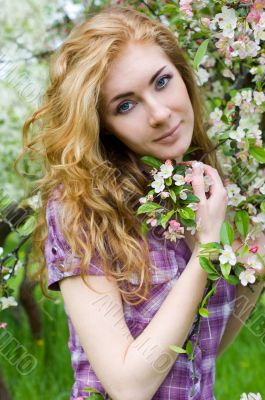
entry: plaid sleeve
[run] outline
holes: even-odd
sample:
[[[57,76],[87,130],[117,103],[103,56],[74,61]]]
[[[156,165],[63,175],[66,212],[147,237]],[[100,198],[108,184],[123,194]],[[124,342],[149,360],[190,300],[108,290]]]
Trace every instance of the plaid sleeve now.
[[[45,243],[45,257],[48,279],[48,289],[55,291],[60,290],[59,281],[66,277],[73,276],[81,275],[80,258],[74,256],[72,260],[72,265],[71,270],[69,267],[72,254],[69,246],[63,234],[59,224],[59,220],[60,204],[56,199],[50,198],[47,205],[46,212],[46,219],[48,230],[48,236]],[[88,275],[104,275],[104,271],[100,268],[99,263],[95,262],[93,256],[91,262],[86,271]]]

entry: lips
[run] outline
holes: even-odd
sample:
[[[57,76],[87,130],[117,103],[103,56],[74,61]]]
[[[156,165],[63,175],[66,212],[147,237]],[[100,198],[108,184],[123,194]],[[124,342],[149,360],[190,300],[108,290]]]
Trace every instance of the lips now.
[[[154,140],[155,142],[165,138],[173,134],[174,132],[179,126],[181,122],[181,120],[176,126],[166,133],[158,138]]]

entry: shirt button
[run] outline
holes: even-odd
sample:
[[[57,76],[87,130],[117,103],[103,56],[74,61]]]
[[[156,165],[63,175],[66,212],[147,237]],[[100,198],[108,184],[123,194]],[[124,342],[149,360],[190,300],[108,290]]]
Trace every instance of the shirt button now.
[[[53,246],[52,248],[52,252],[55,256],[57,253],[57,247]]]
[[[57,268],[62,272],[63,272],[65,267],[64,266],[63,264],[59,264],[58,266],[57,264]]]

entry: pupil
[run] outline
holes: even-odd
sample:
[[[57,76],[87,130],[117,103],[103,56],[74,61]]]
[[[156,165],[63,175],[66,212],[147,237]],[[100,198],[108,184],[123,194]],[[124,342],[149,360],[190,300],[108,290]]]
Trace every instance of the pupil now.
[[[125,103],[121,106],[122,110],[126,111],[128,108],[128,103]]]

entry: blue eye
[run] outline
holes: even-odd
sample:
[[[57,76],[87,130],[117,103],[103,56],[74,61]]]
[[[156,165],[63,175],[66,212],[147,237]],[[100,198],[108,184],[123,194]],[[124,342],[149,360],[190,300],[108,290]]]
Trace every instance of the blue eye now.
[[[157,84],[158,88],[162,88],[165,87],[171,78],[171,76],[170,75],[167,75],[160,77],[157,82],[158,86]],[[162,82],[162,83],[160,86],[159,83]]]
[[[117,111],[119,113],[125,113],[131,110],[132,109],[127,106],[131,104],[131,103],[127,101],[123,103],[118,106]]]

